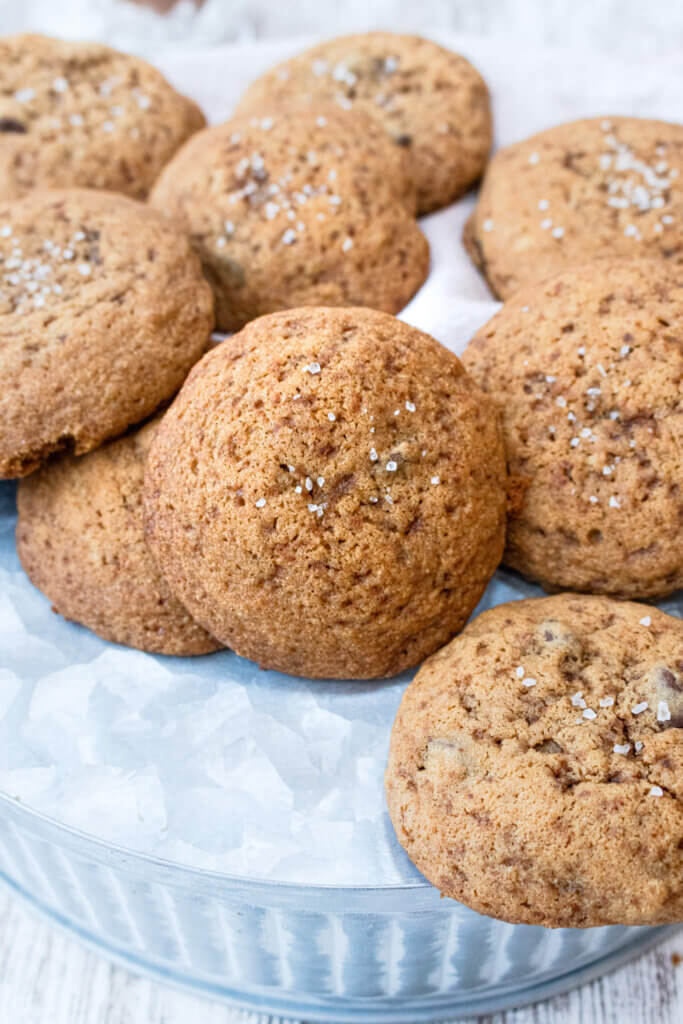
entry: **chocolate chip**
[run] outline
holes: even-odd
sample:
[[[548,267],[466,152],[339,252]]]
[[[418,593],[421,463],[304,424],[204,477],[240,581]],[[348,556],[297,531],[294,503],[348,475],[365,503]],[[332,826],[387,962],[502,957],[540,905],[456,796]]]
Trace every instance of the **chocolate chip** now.
[[[28,131],[26,125],[14,118],[8,117],[2,117],[0,120],[0,132],[22,134]]]

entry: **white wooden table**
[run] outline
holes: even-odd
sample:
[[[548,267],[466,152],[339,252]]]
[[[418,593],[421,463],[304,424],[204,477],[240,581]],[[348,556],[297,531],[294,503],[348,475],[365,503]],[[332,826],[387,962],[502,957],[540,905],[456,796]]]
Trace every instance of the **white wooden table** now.
[[[0,1024],[258,1024],[272,1022],[273,1018],[238,1013],[223,1005],[208,1002],[136,976],[110,963],[47,924],[1,887],[0,892]],[[680,1024],[683,1020],[683,964],[675,965],[679,953],[683,959],[683,931],[677,936],[622,969],[577,990],[536,1006],[480,1019],[478,1024]]]

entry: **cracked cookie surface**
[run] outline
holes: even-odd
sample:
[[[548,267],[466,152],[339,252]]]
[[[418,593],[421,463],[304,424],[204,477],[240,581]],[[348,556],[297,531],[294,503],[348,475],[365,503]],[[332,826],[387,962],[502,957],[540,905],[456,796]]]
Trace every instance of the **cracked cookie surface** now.
[[[504,539],[505,481],[502,441],[492,405],[465,373],[460,360],[429,336],[385,314],[365,309],[305,308],[260,318],[208,354],[195,368],[163,420],[151,450],[144,479],[147,539],[171,587],[194,617],[227,646],[267,668],[309,677],[364,678],[392,676],[420,662],[461,628],[478,601],[500,559]]]
[[[39,188],[85,187],[112,190],[140,199],[145,197],[158,174],[180,145],[206,122],[197,106],[174,90],[160,72],[142,60],[94,43],[69,42],[31,34],[0,38],[0,195],[9,199]]]
[[[618,258],[656,258],[679,267],[683,264],[683,125],[628,117],[590,118],[557,126],[498,151],[488,166],[476,207],[465,227],[463,243],[497,297],[504,299],[526,284],[542,280],[568,267],[603,255]]]
[[[208,129],[195,136],[164,170],[151,195],[151,203],[176,219],[190,234],[215,293],[217,325],[224,331],[234,331],[261,314],[303,305],[364,305],[397,314],[425,281],[429,264],[429,246],[413,217],[414,191],[406,176],[403,153],[391,145],[381,128],[366,115],[322,107],[311,110],[280,112],[256,118],[242,117]]]
[[[80,458],[66,454],[21,481],[18,491],[17,549],[22,565],[32,582],[49,598],[58,613],[89,628],[104,639],[155,653],[179,655],[205,654],[218,649],[220,645],[196,624],[170,591],[155,564],[144,540],[142,501],[144,463],[159,422],[160,416],[145,426]]]
[[[504,562],[552,590],[566,589],[636,598],[661,597],[683,586],[683,351],[680,332],[683,321],[683,270],[648,261],[599,260],[520,291],[476,334],[463,356],[465,366],[482,388],[494,398],[501,412],[510,475],[518,495],[510,512]]]
[[[207,348],[213,323],[212,295],[187,238],[155,211],[124,196],[91,190],[71,189],[33,193],[13,202],[0,203],[0,476],[17,477],[33,471],[51,452],[66,448],[82,454],[150,415],[179,388],[190,368]]]
[[[453,202],[475,182],[483,171],[493,139],[489,94],[482,76],[465,58],[429,40],[414,36],[378,32],[338,38],[321,44],[268,71],[251,85],[238,105],[238,113],[256,113],[264,109],[334,103],[342,109],[364,112],[380,123],[394,143],[406,151],[417,190],[419,214],[425,214]]]
[[[397,836],[416,866],[445,894],[485,914],[513,922],[558,927],[583,927],[613,924],[652,925],[683,920],[683,622],[647,606],[600,597],[564,594],[497,606],[479,616],[458,637],[426,662],[406,691],[394,724],[386,780],[388,806]]]

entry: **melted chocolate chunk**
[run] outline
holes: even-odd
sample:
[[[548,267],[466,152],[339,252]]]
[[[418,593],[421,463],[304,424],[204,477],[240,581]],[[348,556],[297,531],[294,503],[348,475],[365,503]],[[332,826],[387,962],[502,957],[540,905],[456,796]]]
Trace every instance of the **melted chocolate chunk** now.
[[[0,132],[22,134],[28,131],[26,125],[14,118],[8,117],[2,117],[0,120]]]

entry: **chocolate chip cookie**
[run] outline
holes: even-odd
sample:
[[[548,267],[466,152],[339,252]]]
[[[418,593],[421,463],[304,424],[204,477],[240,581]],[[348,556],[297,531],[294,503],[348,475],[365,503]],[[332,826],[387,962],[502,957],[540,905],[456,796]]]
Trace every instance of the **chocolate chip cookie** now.
[[[632,598],[656,598],[683,586],[683,349],[679,332],[683,317],[683,270],[663,261],[623,261],[599,260],[519,291],[473,339],[463,357],[470,374],[496,400],[502,416],[512,495],[504,562],[552,590],[567,589]]]
[[[432,338],[388,315],[365,309],[304,308],[270,315],[253,322],[201,359],[165,416],[151,448],[145,476],[146,537],[169,585],[197,621],[227,646],[265,667],[296,675],[345,679],[392,676],[420,662],[461,628],[478,601],[500,559],[504,539],[505,505],[504,457],[498,422],[490,403],[464,371],[459,360]]]
[[[388,806],[398,839],[417,866],[443,893],[482,913],[516,923],[570,928],[609,925],[656,925],[683,920],[683,623],[653,608],[599,597],[566,594],[500,605],[476,618],[461,635],[427,661],[407,689],[394,723],[386,781]]]
[[[20,477],[32,471],[52,452],[66,448],[82,454],[150,415],[179,388],[190,368],[207,348],[213,321],[211,290],[202,277],[200,263],[183,233],[155,211],[124,196],[89,190],[34,192],[22,199],[0,204],[0,477]]]
[[[23,567],[34,584],[52,601],[55,610],[69,619],[86,626],[105,639],[153,653],[194,656],[217,650],[220,645],[193,621],[168,588],[156,566],[143,538],[142,491],[145,458],[159,419],[81,458],[67,455],[53,461],[20,483],[18,494],[17,550]]]
[[[482,175],[491,145],[492,133],[490,102],[487,87],[479,72],[463,57],[422,37],[382,32],[373,32],[329,40],[270,70],[250,86],[238,107],[238,113],[252,113],[286,107],[334,103],[344,110],[362,110],[380,123],[396,145],[405,149],[409,157],[412,174],[417,187],[419,213],[425,214],[453,202]]]
[[[196,104],[177,93],[157,70],[141,60],[95,43],[71,42],[30,34],[0,38],[0,194],[3,199],[15,197],[37,188],[88,187],[121,192],[135,198],[144,198],[163,166],[186,139],[206,123]]]
[[[496,296],[505,299],[521,287],[602,255],[618,258],[655,258],[680,267],[683,263],[683,125],[628,117],[601,117],[559,125],[499,151],[488,166],[476,208],[465,227],[464,244]]]
[[[427,277],[429,247],[407,207],[407,185],[404,166],[382,130],[366,116],[326,107],[257,118],[243,117],[197,134],[164,170],[150,197],[153,205],[173,217],[190,233],[215,294],[217,323],[220,329],[233,332],[258,315],[301,305],[365,305],[394,313],[404,306]]]

